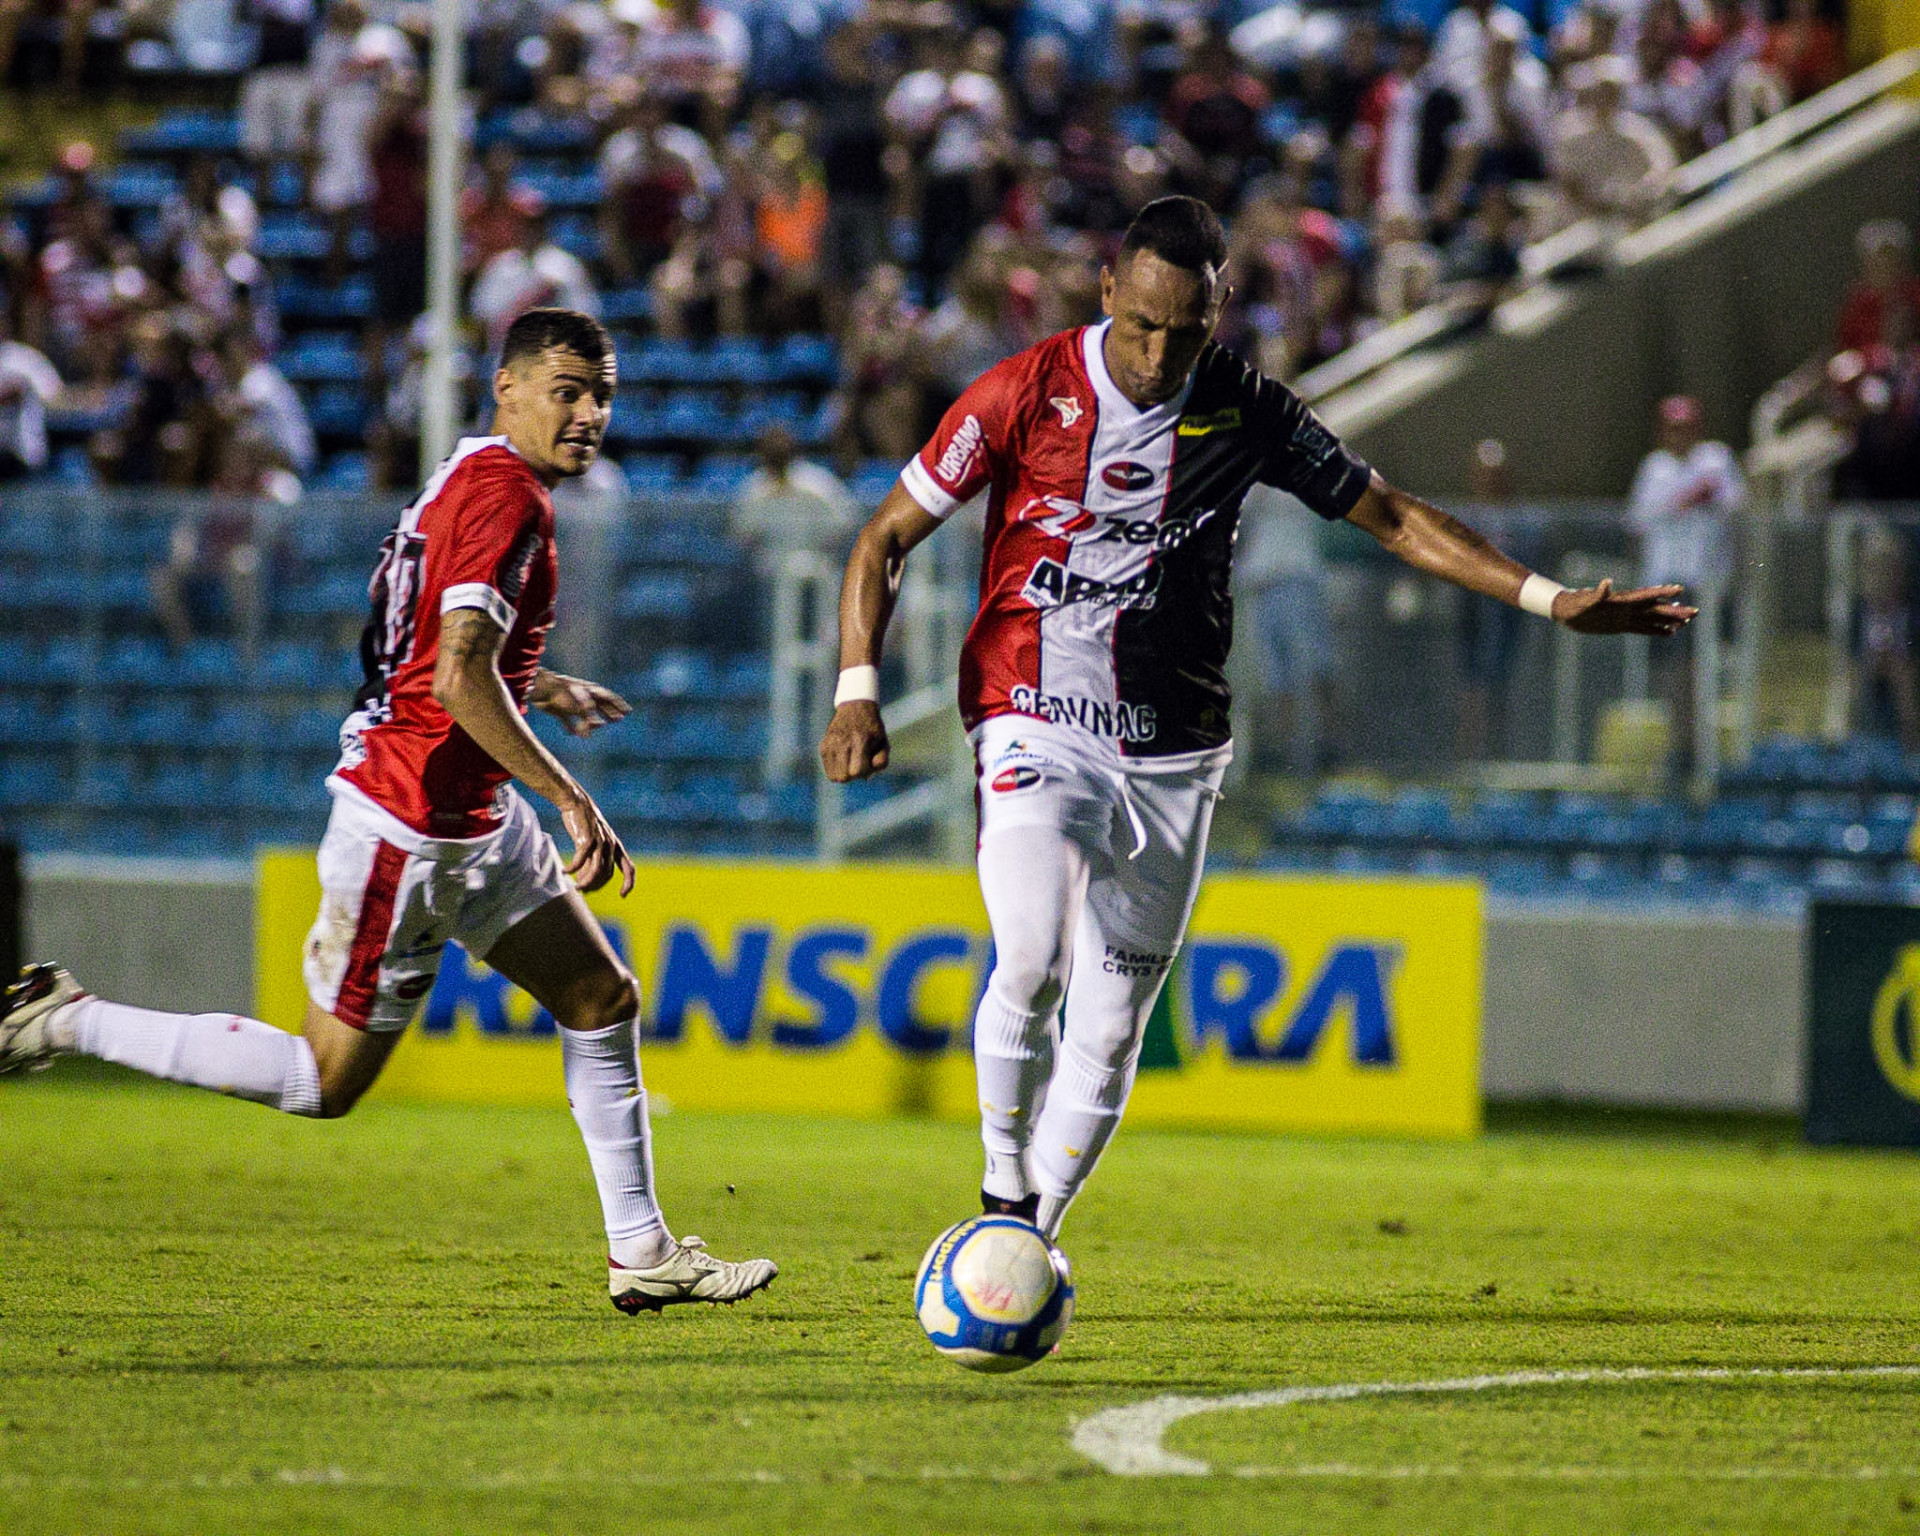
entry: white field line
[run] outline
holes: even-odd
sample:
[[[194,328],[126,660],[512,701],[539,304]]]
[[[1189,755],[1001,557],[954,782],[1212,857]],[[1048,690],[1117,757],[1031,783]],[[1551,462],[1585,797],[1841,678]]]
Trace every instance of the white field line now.
[[[1290,1387],[1211,1397],[1170,1395],[1102,1411],[1078,1423],[1072,1435],[1073,1448],[1109,1472],[1125,1476],[1168,1475],[1205,1476],[1213,1470],[1207,1462],[1168,1451],[1161,1442],[1170,1427],[1191,1417],[1215,1412],[1390,1396],[1481,1392],[1501,1389],[1654,1382],[1808,1381],[1829,1379],[1920,1378],[1920,1364],[1873,1367],[1743,1368],[1636,1368],[1530,1371],[1416,1382],[1379,1382]],[[1301,1476],[1300,1470],[1275,1469],[1262,1475]],[[1750,1469],[1755,1476],[1772,1475],[1761,1469]]]

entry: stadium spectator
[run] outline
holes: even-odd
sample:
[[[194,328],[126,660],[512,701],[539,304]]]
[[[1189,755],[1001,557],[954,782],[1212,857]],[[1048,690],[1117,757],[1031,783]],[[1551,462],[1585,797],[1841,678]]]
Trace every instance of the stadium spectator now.
[[[1460,0],[1444,18],[1434,39],[1434,63],[1450,87],[1463,97],[1477,89],[1486,72],[1486,55],[1495,33],[1511,35],[1522,47],[1530,47],[1532,34],[1525,17],[1518,11],[1495,0]]]
[[[1609,55],[1579,67],[1571,81],[1576,103],[1556,121],[1553,166],[1555,182],[1571,217],[1596,216],[1629,227],[1649,219],[1666,196],[1676,164],[1675,152],[1657,126],[1622,105],[1629,72],[1623,62]]]
[[[1285,771],[1304,777],[1324,770],[1338,760],[1339,714],[1328,570],[1321,534],[1322,523],[1292,497],[1268,486],[1256,486],[1243,505],[1232,576],[1249,619],[1263,688],[1254,699],[1250,748],[1256,768],[1276,755]]]
[[[30,476],[46,466],[49,453],[46,412],[63,394],[63,381],[51,361],[40,351],[13,337],[10,315],[5,305],[0,305],[0,480],[11,481]]]
[[[237,329],[229,333],[222,348],[228,398],[227,409],[234,422],[234,429],[259,444],[271,465],[281,467],[303,478],[311,474],[318,459],[314,432],[300,396],[282,372],[261,350],[255,337]]]
[[[919,273],[929,293],[938,291],[964,253],[968,242],[995,206],[994,183],[1009,146],[1010,104],[998,76],[1003,46],[998,34],[982,29],[963,45],[957,29],[942,26],[922,36],[919,67],[903,76],[885,100],[883,111],[888,127],[916,162],[911,192],[917,204],[920,239]]]
[[[1913,271],[1911,232],[1898,220],[1878,220],[1862,226],[1855,238],[1861,273],[1847,290],[1836,332],[1835,350],[1864,352],[1891,344],[1890,330],[1903,326],[1920,331],[1920,276]]]
[[[754,251],[750,283],[756,291],[757,329],[770,334],[816,330],[822,321],[821,282],[822,257],[827,218],[827,200],[820,167],[808,154],[805,142],[797,133],[785,132],[775,138],[760,163],[753,199]]]
[[[1506,295],[1521,274],[1522,213],[1511,187],[1501,181],[1488,184],[1478,195],[1468,218],[1463,221],[1445,248],[1442,276],[1448,291],[1481,310],[1492,310]]]
[[[470,280],[497,255],[522,243],[527,223],[538,207],[536,196],[514,182],[518,159],[511,144],[503,140],[491,145],[482,156],[478,176],[461,194],[462,270]]]
[[[211,439],[206,416],[208,401],[205,380],[195,366],[191,342],[162,309],[142,313],[128,328],[131,351],[127,408],[122,423],[96,434],[89,449],[97,472],[107,483],[188,487],[204,482],[203,468]]]
[[[1760,60],[1781,82],[1788,104],[1798,103],[1834,85],[1846,72],[1844,41],[1838,26],[1821,12],[1820,0],[1786,0],[1784,16],[1770,27]]]
[[[1864,532],[1859,557],[1859,605],[1856,649],[1859,665],[1858,719],[1869,731],[1895,733],[1908,753],[1920,750],[1920,670],[1914,658],[1909,572],[1911,556],[1910,542],[1886,526],[1870,524]]]
[[[619,282],[644,281],[675,248],[685,230],[701,218],[703,202],[720,192],[723,179],[707,142],[694,130],[669,121],[663,97],[631,87],[615,95],[616,128],[603,145],[598,160],[603,189],[600,218],[603,259]]]
[[[242,152],[259,167],[305,154],[309,148],[308,125],[311,107],[309,70],[318,18],[315,0],[247,0],[242,11],[259,31],[255,63],[242,77],[239,102],[239,133]]]
[[[1700,403],[1688,396],[1671,396],[1661,402],[1657,414],[1658,444],[1638,468],[1630,494],[1627,523],[1640,538],[1642,584],[1679,582],[1702,610],[1703,622],[1718,623],[1728,610],[1733,564],[1733,517],[1745,499],[1745,485],[1735,456],[1727,444],[1705,439]],[[1656,674],[1669,705],[1670,771],[1676,782],[1683,782],[1692,770],[1696,704],[1691,640],[1685,644],[1660,648]]]
[[[814,140],[827,200],[827,219],[823,251],[830,319],[836,326],[844,320],[844,300],[887,253],[887,225],[892,183],[887,167],[888,144],[878,102],[873,64],[874,43],[868,28],[849,20],[830,33],[826,45],[826,75],[817,101]]]
[[[427,306],[427,177],[428,135],[422,76],[415,70],[394,68],[384,78],[378,112],[368,128],[371,192],[365,222],[373,240],[374,313],[366,345],[370,374],[384,376],[388,336],[401,334]]]
[[[921,365],[925,370],[929,389],[926,411],[935,418],[975,379],[1025,344],[1013,327],[1007,312],[1007,243],[983,235],[974,244],[955,276],[949,295],[923,320],[919,337]]]
[[[598,295],[584,263],[552,241],[544,201],[530,202],[521,243],[493,258],[476,278],[469,301],[470,315],[485,333],[487,353],[496,356],[510,324],[529,309],[558,306],[597,316],[600,307]]]
[[[1544,66],[1523,51],[1527,35],[1525,26],[1511,11],[1496,10],[1486,24],[1479,71],[1460,93],[1465,118],[1450,134],[1446,178],[1434,197],[1435,222],[1444,229],[1452,226],[1488,183],[1541,182],[1547,178],[1547,158],[1553,131],[1550,85]]]
[[[1164,145],[1177,162],[1192,157],[1190,172],[1205,198],[1217,204],[1227,205],[1244,175],[1248,161],[1264,150],[1263,117],[1272,100],[1268,88],[1243,67],[1223,31],[1209,28],[1192,48],[1186,65],[1175,80],[1166,104],[1166,121],[1175,136]]]
[[[313,47],[309,68],[315,162],[309,185],[309,201],[331,224],[333,245],[328,277],[337,282],[347,272],[349,237],[357,218],[373,196],[372,131],[381,110],[382,90],[388,70],[413,67],[412,49],[398,28],[368,21],[360,0],[332,0],[326,26]]]
[[[638,74],[667,101],[678,119],[717,132],[733,109],[749,65],[749,37],[745,26],[732,12],[699,0],[662,0],[640,29],[637,57]]]
[[[848,540],[863,518],[860,507],[844,483],[825,466],[800,457],[792,433],[776,425],[762,434],[758,444],[758,462],[729,511],[729,532],[734,541],[751,551],[754,567],[764,584],[772,582],[788,552],[804,549],[835,556],[843,553]]]
[[[921,422],[918,341],[921,313],[907,296],[905,274],[896,265],[876,265],[852,301],[847,328],[841,339],[841,384],[836,396],[837,450],[846,461],[877,457],[901,463],[918,448]]]

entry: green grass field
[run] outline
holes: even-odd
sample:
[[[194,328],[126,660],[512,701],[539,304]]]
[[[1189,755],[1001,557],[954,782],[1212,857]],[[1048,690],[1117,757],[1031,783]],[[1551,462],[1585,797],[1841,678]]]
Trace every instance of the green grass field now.
[[[1426,1381],[1529,1369],[1920,1366],[1920,1160],[1800,1149],[1783,1128],[1507,1118],[1476,1144],[1123,1133],[1064,1235],[1080,1289],[1080,1313],[1060,1355],[1017,1377],[976,1378],[940,1360],[919,1335],[907,1302],[910,1275],[932,1234],[969,1209],[978,1165],[971,1127],[668,1114],[657,1123],[668,1215],[727,1255],[771,1252],[784,1269],[772,1292],[741,1306],[627,1320],[606,1305],[595,1202],[571,1121],[553,1112],[372,1104],[344,1122],[314,1125],[188,1091],[134,1085],[68,1067],[0,1086],[0,1532],[20,1533],[540,1532],[1549,1532],[1920,1532],[1920,1376],[1892,1374],[1570,1384],[1286,1405],[1200,1415],[1172,1428],[1165,1449],[1212,1464],[1212,1476],[1117,1477],[1073,1449],[1076,1422],[1163,1394],[1211,1395],[1306,1384]]]

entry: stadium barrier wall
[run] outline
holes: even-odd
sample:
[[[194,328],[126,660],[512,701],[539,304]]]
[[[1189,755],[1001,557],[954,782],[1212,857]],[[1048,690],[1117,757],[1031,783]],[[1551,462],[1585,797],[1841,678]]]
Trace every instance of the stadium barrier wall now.
[[[1640,916],[1588,908],[1545,911],[1497,904],[1486,914],[1482,1088],[1493,1100],[1555,1099],[1634,1106],[1799,1112],[1804,1106],[1803,978],[1807,940],[1798,920],[1685,912]],[[135,1004],[181,1010],[244,1008],[254,995],[255,881],[248,867],[39,857],[26,860],[25,955],[68,963],[91,989]],[[267,956],[261,971],[277,966],[297,989],[297,958]],[[287,911],[296,944],[312,914]]]
[[[876,1115],[906,1111],[967,1118],[976,1113],[968,1025],[992,962],[987,924],[972,871],[918,866],[646,861],[631,898],[600,891],[589,902],[640,980],[648,1088],[682,1107]],[[1128,1119],[1138,1123],[1471,1135],[1478,1129],[1483,907],[1477,884],[1456,881],[1283,879],[1232,875],[1209,880],[1147,1039]],[[393,1096],[562,1104],[555,1023],[532,1000],[451,947],[417,1026],[395,1053],[378,1090]],[[256,987],[260,1017],[295,1028],[306,1005],[298,961],[320,895],[311,853],[265,853],[259,863]],[[1155,964],[1155,956],[1112,952],[1080,962],[1120,968]]]

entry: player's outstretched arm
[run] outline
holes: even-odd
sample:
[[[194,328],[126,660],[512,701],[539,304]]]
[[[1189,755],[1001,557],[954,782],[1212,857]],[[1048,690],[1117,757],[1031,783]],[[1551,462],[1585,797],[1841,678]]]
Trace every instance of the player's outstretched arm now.
[[[1521,589],[1532,573],[1475,530],[1437,508],[1393,486],[1375,472],[1368,488],[1346,517],[1411,566],[1513,606],[1521,606]],[[1632,633],[1660,636],[1673,635],[1699,611],[1681,600],[1685,590],[1678,584],[1616,592],[1608,580],[1593,588],[1560,590],[1552,599],[1551,618],[1578,632],[1599,634]]]
[[[597,890],[619,872],[623,897],[631,891],[635,876],[632,860],[589,795],[535,736],[520,713],[497,667],[507,633],[482,610],[459,608],[442,615],[433,688],[434,697],[460,727],[502,767],[560,810],[575,849],[567,870],[581,890]]]
[[[536,673],[528,698],[529,705],[555,717],[574,736],[584,738],[600,727],[616,723],[631,713],[631,705],[618,694],[598,683],[557,673],[543,668]]]
[[[840,603],[841,669],[880,666],[885,634],[897,597],[906,555],[941,525],[896,482],[857,538],[845,572]],[[877,699],[856,699],[838,704],[819,750],[826,777],[837,784],[869,777],[887,767],[889,749]]]

